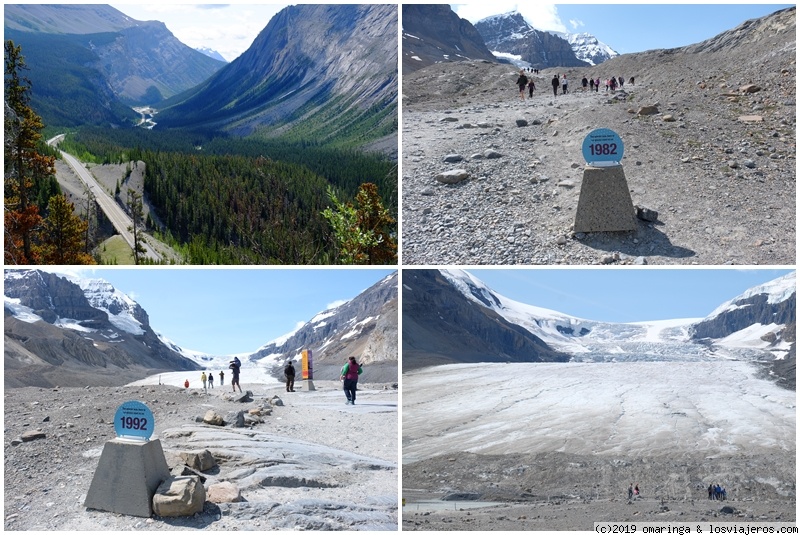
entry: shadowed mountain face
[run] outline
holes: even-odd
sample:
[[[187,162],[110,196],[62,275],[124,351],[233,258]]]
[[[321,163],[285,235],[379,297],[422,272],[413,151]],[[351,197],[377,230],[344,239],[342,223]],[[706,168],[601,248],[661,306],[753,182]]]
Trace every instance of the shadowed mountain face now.
[[[270,135],[282,133],[301,123],[309,133],[316,132],[319,136],[348,136],[363,129],[363,138],[376,138],[396,129],[397,89],[397,8],[393,5],[303,5],[288,7],[273,17],[246,52],[201,85],[169,102],[170,106],[159,114],[159,127],[208,126],[245,135],[270,126]]]
[[[446,4],[437,5],[427,4],[403,4],[403,74],[409,73],[432,64],[451,61],[476,60],[497,61],[487,47],[478,31],[469,21],[462,19]]]
[[[463,294],[436,270],[405,270],[403,284],[403,372],[427,366],[463,362],[528,362],[567,361],[570,357],[549,347],[540,339],[522,327],[508,321],[486,306],[491,306],[489,302],[480,305]],[[482,299],[492,298],[484,295]]]
[[[120,124],[131,120],[133,113],[124,107],[155,103],[196,86],[222,67],[225,63],[211,58],[183,44],[160,22],[153,21],[145,22],[137,21],[108,6],[98,5],[5,5],[5,36],[21,46],[29,70],[26,74],[31,78],[33,104],[47,124],[70,126],[82,124]]]

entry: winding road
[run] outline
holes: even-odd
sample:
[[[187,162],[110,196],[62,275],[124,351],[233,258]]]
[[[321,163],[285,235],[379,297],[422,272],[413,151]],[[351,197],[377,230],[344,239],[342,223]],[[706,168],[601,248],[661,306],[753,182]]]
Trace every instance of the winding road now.
[[[112,223],[115,229],[125,240],[133,250],[134,244],[133,232],[129,229],[133,226],[132,219],[98,183],[78,159],[64,151],[60,151],[63,159],[76,173],[95,197],[99,206]],[[140,240],[145,250],[144,256],[157,262],[161,260],[161,255],[154,250],[146,241]],[[64,133],[47,141],[47,145],[56,146],[64,137]]]

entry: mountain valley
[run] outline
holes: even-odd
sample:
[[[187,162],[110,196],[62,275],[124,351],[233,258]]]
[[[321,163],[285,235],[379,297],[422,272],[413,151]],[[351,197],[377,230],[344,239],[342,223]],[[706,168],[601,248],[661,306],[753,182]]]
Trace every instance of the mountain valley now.
[[[796,276],[794,272],[750,290],[720,305],[705,318],[614,324],[586,320],[503,297],[464,270],[406,270],[403,281],[403,488],[407,503],[402,525],[409,530],[463,529],[476,530],[531,529],[588,530],[597,521],[795,521],[796,339]],[[486,309],[484,324],[519,328],[543,348],[565,356],[567,361],[544,362],[522,344],[508,345],[503,335],[483,341],[492,348],[483,357],[463,352],[462,334],[451,325],[450,312],[456,310],[469,321]],[[720,506],[706,499],[706,486],[719,482],[727,487],[732,516],[720,515]],[[634,482],[642,488],[641,498],[626,500],[625,489]],[[486,327],[467,323],[469,332],[485,332]],[[426,331],[417,329],[425,317]],[[441,314],[424,314],[431,307]]]
[[[795,204],[796,119],[795,10],[790,8],[744,24],[702,43],[681,48],[620,55],[592,67],[547,68],[532,76],[537,88],[532,99],[521,100],[515,82],[520,73],[516,67],[483,60],[438,62],[403,76],[403,259],[408,265],[497,265],[502,264],[589,265],[677,264],[682,265],[793,265],[796,251]],[[574,232],[574,224],[584,168],[581,146],[586,134],[598,128],[609,128],[618,133],[626,147],[621,161],[633,205],[651,210],[649,219],[634,219],[636,230],[624,232]],[[612,76],[625,78],[625,85],[617,91],[582,91],[580,81],[583,76],[605,80]],[[566,74],[570,92],[553,96],[550,84],[552,77]]]

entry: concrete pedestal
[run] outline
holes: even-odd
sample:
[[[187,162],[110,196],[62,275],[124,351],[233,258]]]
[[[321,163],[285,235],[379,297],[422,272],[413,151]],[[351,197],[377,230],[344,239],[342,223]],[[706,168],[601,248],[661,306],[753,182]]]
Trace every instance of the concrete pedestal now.
[[[169,469],[159,440],[143,442],[115,439],[106,442],[85,501],[84,507],[141,517],[150,517],[152,513],[152,499],[160,483],[170,477]]]
[[[304,387],[306,391],[315,391],[315,388],[313,380],[307,379],[303,381]]]
[[[636,230],[637,226],[632,201],[622,165],[615,165],[607,167],[597,167],[587,166],[584,170],[583,180],[574,225],[574,232],[629,231]]]

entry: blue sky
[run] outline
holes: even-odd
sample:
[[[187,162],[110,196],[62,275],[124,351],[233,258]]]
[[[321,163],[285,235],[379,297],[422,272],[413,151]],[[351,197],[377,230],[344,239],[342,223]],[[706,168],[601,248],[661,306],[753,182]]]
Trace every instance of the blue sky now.
[[[589,32],[621,54],[661,48],[672,48],[697,43],[737,26],[746,20],[761,17],[791,5],[757,4],[542,4],[534,2],[519,3],[504,0],[471,4],[450,4],[456,13],[474,23],[485,17],[515,10],[520,11],[529,23],[538,29],[576,33]]]
[[[153,20],[164,22],[169,30],[181,41],[191,47],[196,48],[203,46],[217,50],[227,61],[232,61],[247,49],[260,32],[268,23],[272,16],[284,8],[287,4],[178,4],[167,3],[163,4],[112,4],[114,8],[134,19],[142,21]]]
[[[102,278],[137,301],[147,312],[153,329],[185,348],[208,353],[223,355],[254,351],[259,347],[289,332],[330,306],[349,300],[396,270],[386,269],[223,268],[155,268],[122,269],[109,267],[90,270],[69,269],[70,273],[92,278]]]
[[[558,269],[466,269],[499,294],[523,303],[550,309],[584,319],[613,322],[628,322],[705,317],[720,305],[753,287],[775,279],[792,271],[785,269],[665,269],[649,268],[643,269],[564,268]]]

